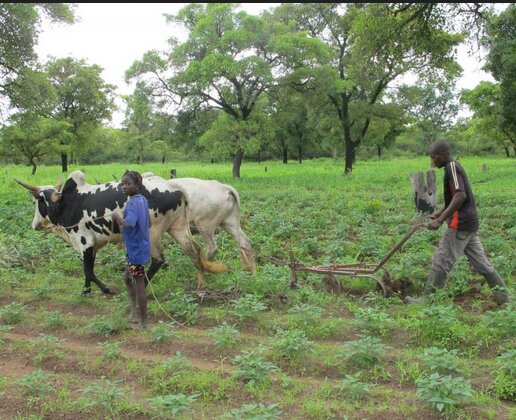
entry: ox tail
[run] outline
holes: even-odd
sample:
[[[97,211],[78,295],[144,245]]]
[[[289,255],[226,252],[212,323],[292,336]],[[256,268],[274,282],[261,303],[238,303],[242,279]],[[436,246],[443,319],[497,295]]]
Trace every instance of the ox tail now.
[[[203,257],[201,257],[201,263],[204,270],[213,274],[218,274],[223,273],[228,271],[228,266],[224,263],[220,262],[210,261]]]

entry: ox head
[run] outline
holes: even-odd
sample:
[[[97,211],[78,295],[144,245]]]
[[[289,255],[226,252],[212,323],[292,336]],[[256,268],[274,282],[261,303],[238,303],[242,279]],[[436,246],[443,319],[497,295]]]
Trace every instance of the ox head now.
[[[62,179],[59,180],[57,186],[34,186],[16,179],[16,182],[31,192],[34,205],[35,203],[35,212],[32,223],[32,229],[37,230],[44,228],[49,228],[53,226],[53,224],[50,220],[49,213],[50,208],[60,200],[61,196],[60,192],[62,187]]]

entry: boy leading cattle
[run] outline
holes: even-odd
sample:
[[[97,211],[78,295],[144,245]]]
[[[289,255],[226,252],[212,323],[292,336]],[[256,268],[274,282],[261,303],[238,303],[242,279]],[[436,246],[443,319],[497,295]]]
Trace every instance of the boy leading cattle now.
[[[138,192],[142,184],[142,177],[137,171],[126,171],[121,182],[122,191],[129,199],[123,213],[123,219],[118,212],[113,213],[113,221],[117,222],[122,230],[124,242],[126,247],[127,267],[125,271],[125,281],[130,298],[131,310],[130,326],[137,329],[145,329],[147,325],[147,303],[145,289],[145,273],[144,264],[148,263],[151,251],[150,238],[150,222],[147,199]]]

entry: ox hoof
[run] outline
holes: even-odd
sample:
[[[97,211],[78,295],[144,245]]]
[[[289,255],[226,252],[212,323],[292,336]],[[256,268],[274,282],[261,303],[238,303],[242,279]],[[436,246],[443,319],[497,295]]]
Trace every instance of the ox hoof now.
[[[105,290],[102,292],[105,294],[115,295],[119,293],[119,289],[117,287],[113,286],[107,286]]]
[[[81,291],[81,296],[90,296],[91,294],[91,287],[87,288],[83,288],[82,293]]]

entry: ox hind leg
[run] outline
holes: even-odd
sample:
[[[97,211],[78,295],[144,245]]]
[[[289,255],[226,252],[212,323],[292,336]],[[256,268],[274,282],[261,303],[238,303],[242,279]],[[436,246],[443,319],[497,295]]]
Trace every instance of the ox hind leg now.
[[[218,247],[215,241],[214,235],[214,231],[201,227],[202,228],[198,228],[199,233],[201,236],[203,240],[204,244],[207,248],[208,252],[207,255],[207,259],[211,261],[212,260],[213,260],[218,250]]]
[[[246,269],[252,273],[256,273],[256,267],[251,242],[247,236],[241,228],[239,224],[236,220],[227,219],[222,225],[222,226],[235,240],[238,244],[240,249],[240,258]]]
[[[177,220],[171,228],[169,228],[168,232],[178,243],[187,256],[191,259],[197,271],[198,288],[203,288],[205,285],[205,271],[213,273],[221,273],[227,271],[227,266],[222,263],[211,262],[202,256],[200,247],[193,238],[186,218],[183,220]]]
[[[97,277],[94,272],[94,267],[96,254],[93,247],[89,247],[83,251],[83,265],[85,277],[85,282],[84,287],[82,293],[84,295],[91,293],[91,283],[92,281],[101,289],[103,293],[108,294],[116,294],[117,292],[116,288],[107,286],[101,281]]]

